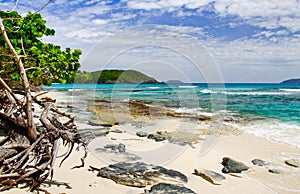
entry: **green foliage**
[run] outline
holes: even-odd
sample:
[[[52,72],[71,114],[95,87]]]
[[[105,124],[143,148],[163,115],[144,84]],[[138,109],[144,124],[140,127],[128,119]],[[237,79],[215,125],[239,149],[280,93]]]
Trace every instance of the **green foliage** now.
[[[26,17],[22,17],[16,12],[5,12],[0,10],[0,16],[2,19],[9,38],[12,44],[19,55],[24,56],[22,59],[26,72],[31,84],[38,85],[44,84],[48,85],[52,83],[52,82],[65,83],[73,82],[77,71],[80,66],[79,59],[82,52],[78,49],[73,50],[69,48],[62,50],[59,46],[49,43],[44,43],[41,41],[41,37],[46,36],[52,36],[55,34],[55,30],[46,27],[46,21],[42,19],[41,15],[38,13],[28,13]],[[5,43],[2,36],[0,36],[0,75],[5,81],[10,82],[12,81],[16,83],[21,80],[21,76],[19,75],[18,68],[8,47]]]
[[[80,72],[77,74],[75,82],[78,83],[158,83],[155,79],[148,76],[140,72],[133,70],[102,70],[104,71],[86,72]]]

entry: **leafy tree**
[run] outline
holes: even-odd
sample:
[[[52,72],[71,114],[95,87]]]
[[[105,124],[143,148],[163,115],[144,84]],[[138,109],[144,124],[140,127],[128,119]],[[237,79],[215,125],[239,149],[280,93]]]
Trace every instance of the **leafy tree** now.
[[[3,24],[10,40],[18,55],[21,56],[27,75],[31,83],[36,86],[43,84],[49,85],[53,82],[64,83],[73,82],[77,71],[80,66],[79,59],[82,52],[78,49],[73,50],[69,48],[62,50],[60,46],[49,43],[43,43],[41,40],[42,36],[53,36],[56,30],[46,27],[46,22],[39,13],[28,13],[26,17],[22,17],[16,12],[6,12],[0,10],[0,16],[3,20]],[[0,37],[0,59],[1,63],[0,72],[0,76],[8,83],[14,82],[16,86],[22,79],[18,69],[18,67],[11,54],[7,45],[3,39],[3,37]]]

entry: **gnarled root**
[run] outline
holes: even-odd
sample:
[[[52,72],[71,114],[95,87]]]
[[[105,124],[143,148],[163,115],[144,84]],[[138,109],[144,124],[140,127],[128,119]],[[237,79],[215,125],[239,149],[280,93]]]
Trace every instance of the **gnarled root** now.
[[[30,187],[30,191],[39,190],[40,185],[48,178],[52,179],[53,175],[53,171],[59,147],[59,141],[65,142],[64,146],[69,144],[69,148],[62,161],[61,164],[67,159],[73,150],[74,146],[83,147],[85,152],[83,157],[81,159],[81,165],[72,168],[83,167],[84,165],[84,161],[87,156],[87,151],[85,142],[82,141],[80,135],[77,131],[76,127],[73,122],[74,117],[67,117],[71,120],[66,123],[61,123],[57,118],[49,116],[49,111],[57,110],[51,106],[50,102],[43,105],[44,109],[40,116],[40,120],[43,126],[39,128],[39,132],[37,140],[31,143],[24,132],[26,126],[22,126],[10,117],[4,114],[0,113],[0,131],[2,131],[6,137],[0,141],[0,191],[16,187],[21,184],[25,184]]]

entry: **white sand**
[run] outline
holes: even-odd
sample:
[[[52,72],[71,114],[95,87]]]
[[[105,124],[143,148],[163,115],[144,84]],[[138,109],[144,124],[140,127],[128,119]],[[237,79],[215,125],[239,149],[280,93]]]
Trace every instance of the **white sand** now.
[[[258,193],[271,193],[275,192],[282,193],[295,193],[300,192],[300,187],[298,183],[300,169],[290,167],[284,164],[284,159],[293,156],[299,156],[299,149],[260,138],[246,134],[240,135],[231,135],[219,137],[213,147],[205,155],[200,156],[200,148],[203,143],[196,144],[194,148],[188,146],[184,149],[177,149],[178,153],[171,156],[165,153],[166,158],[161,158],[161,160],[151,160],[154,162],[164,162],[165,167],[180,171],[187,176],[189,181],[184,185],[197,193],[220,193],[224,194],[241,193],[249,194]],[[119,185],[110,180],[95,176],[97,172],[92,172],[88,171],[89,166],[100,167],[107,166],[109,159],[96,157],[93,153],[89,153],[85,167],[80,169],[70,169],[72,166],[80,164],[80,157],[84,153],[75,151],[63,164],[61,168],[58,167],[59,161],[56,164],[55,172],[53,180],[54,182],[67,184],[68,188],[64,185],[57,186],[56,184],[45,185],[42,187],[53,193],[113,193],[117,194],[130,193],[143,193],[144,188],[136,188]],[[204,168],[220,172],[222,168],[221,161],[224,156],[228,156],[245,163],[252,168],[245,173],[242,173],[240,178],[225,174],[226,180],[222,181],[222,185],[213,185],[200,177],[193,174],[194,168]],[[162,148],[169,145],[166,143],[158,143],[147,139],[139,138],[131,134],[125,133],[110,133],[106,139],[114,137],[113,143],[121,142],[128,145],[128,149],[131,153],[135,151],[132,146],[140,146],[146,156],[148,152],[152,154],[158,147]],[[259,167],[251,165],[251,159],[259,158],[273,163],[281,169],[285,169],[293,174],[285,174],[277,175],[268,173],[266,167]],[[99,142],[99,148],[104,143],[103,138],[97,138],[89,145],[94,148]],[[26,190],[13,189],[2,193],[26,193]],[[290,191],[278,188],[279,187],[288,187]],[[170,148],[167,147],[171,153],[174,147]],[[162,151],[168,152],[166,149]],[[154,158],[158,156],[153,155]]]

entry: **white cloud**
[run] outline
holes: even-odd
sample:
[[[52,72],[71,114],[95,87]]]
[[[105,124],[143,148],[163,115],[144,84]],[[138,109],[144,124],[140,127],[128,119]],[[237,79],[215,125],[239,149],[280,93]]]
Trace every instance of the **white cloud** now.
[[[91,23],[98,25],[104,25],[108,23],[109,21],[110,20],[100,19],[95,19],[91,21],[93,22]]]
[[[290,69],[285,75],[291,75],[292,73],[299,72],[300,51],[300,35],[294,33],[300,30],[300,6],[298,1],[260,0],[235,0],[231,1],[225,0],[142,0],[121,0],[118,4],[110,5],[111,1],[91,0],[87,1],[77,0],[70,1],[66,0],[56,0],[45,8],[41,13],[46,20],[48,26],[56,29],[56,35],[52,38],[44,38],[44,40],[59,44],[64,47],[79,48],[83,50],[85,56],[93,45],[120,29],[127,29],[135,25],[142,27],[145,22],[149,22],[153,18],[163,17],[165,12],[169,12],[174,19],[173,20],[187,18],[191,16],[206,16],[205,11],[215,12],[216,19],[221,20],[229,18],[228,22],[229,28],[237,28],[242,25],[247,24],[251,26],[255,26],[255,33],[248,36],[252,39],[239,39],[227,42],[208,35],[206,29],[201,26],[189,26],[189,23],[182,23],[182,26],[169,26],[165,25],[151,29],[150,32],[154,34],[163,33],[167,37],[171,37],[175,40],[181,40],[188,39],[192,42],[186,44],[192,47],[199,43],[203,44],[211,53],[225,73],[226,79],[234,81],[238,72],[246,80],[252,80],[258,72],[268,72],[271,68],[280,73],[276,69],[282,69],[283,65],[287,65]],[[42,6],[48,0],[38,1],[33,1],[25,0],[18,6],[18,10],[22,13],[36,10]],[[137,32],[132,32],[131,37],[137,36],[142,39],[143,33]],[[224,27],[215,22],[213,28],[217,30]],[[1,3],[1,7],[12,7],[12,3]],[[160,40],[164,44],[164,37],[158,35],[156,41]],[[270,77],[267,79],[275,81],[279,76]],[[234,16],[235,20],[230,20],[229,16]],[[200,53],[191,52],[192,56]],[[122,39],[125,45],[127,40]],[[113,46],[121,43],[112,43]],[[154,56],[163,59],[163,56]],[[205,27],[210,27],[208,22]],[[184,49],[184,45],[179,49]],[[164,54],[161,50],[160,54]],[[284,72],[280,76],[284,76]]]
[[[214,5],[216,12],[223,16],[230,15],[235,15],[246,20],[250,24],[254,26],[264,27],[270,29],[274,29],[280,27],[284,27],[288,29],[292,32],[297,32],[300,28],[300,1],[285,1],[285,2],[278,0],[244,0],[234,1],[221,0],[217,1],[216,0]]]

